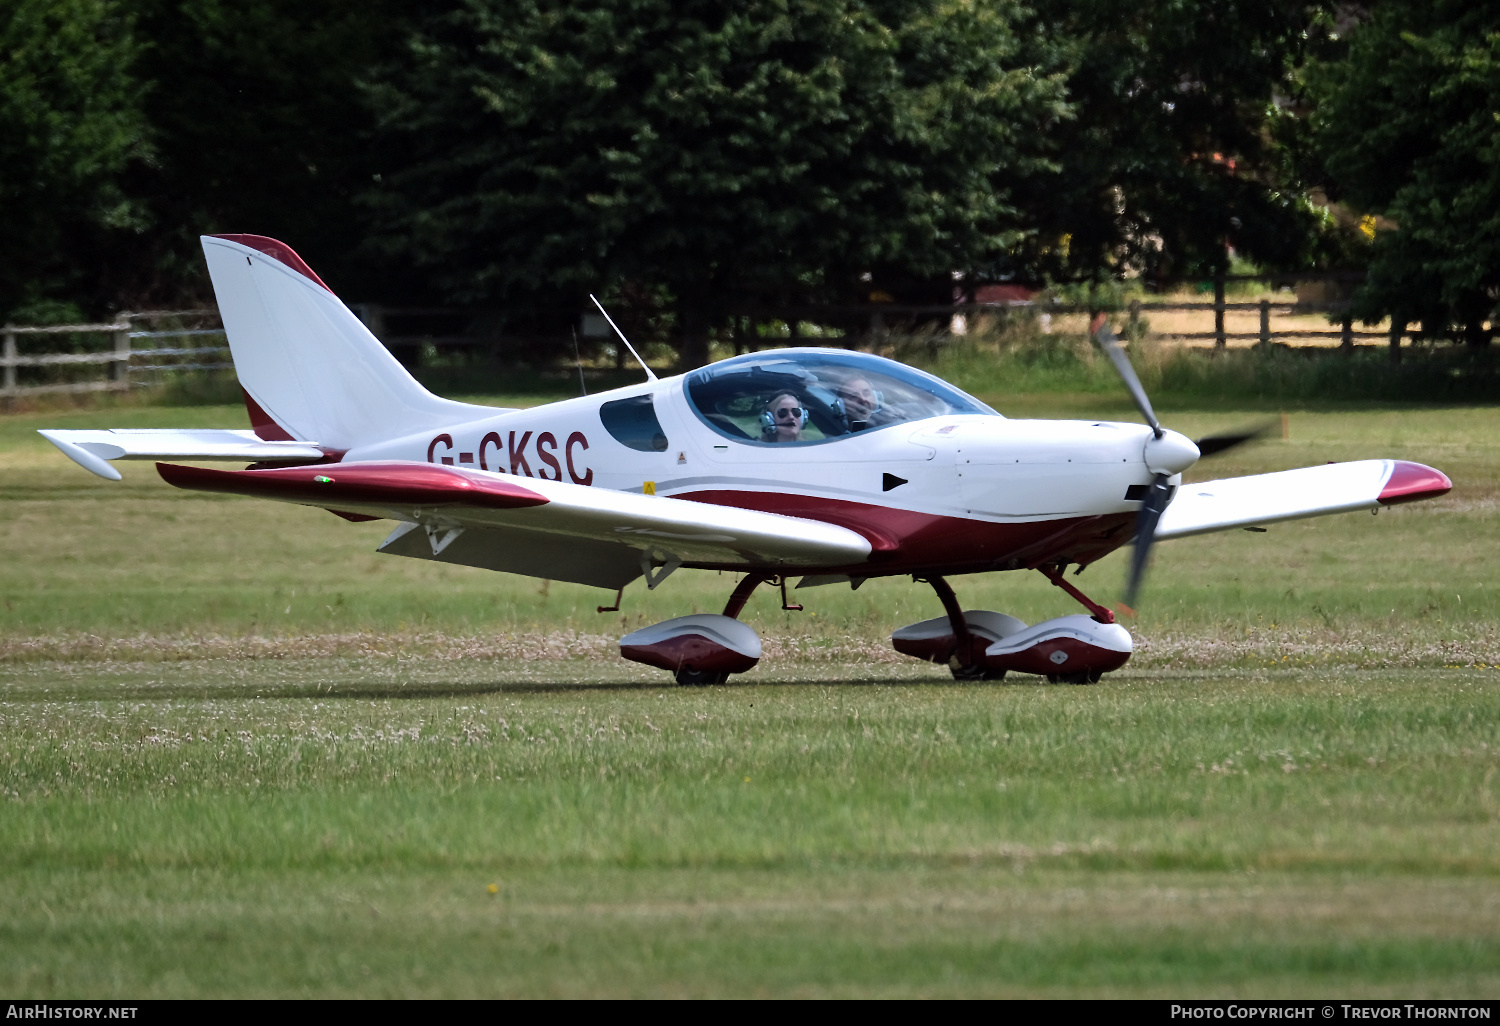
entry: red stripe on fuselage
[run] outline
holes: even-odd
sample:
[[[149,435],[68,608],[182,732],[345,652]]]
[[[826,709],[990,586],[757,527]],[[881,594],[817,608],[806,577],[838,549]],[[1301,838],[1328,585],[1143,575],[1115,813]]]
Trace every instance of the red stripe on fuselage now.
[[[914,572],[964,573],[1023,568],[1058,562],[1089,564],[1131,540],[1136,513],[1122,513],[1006,523],[997,523],[948,515],[925,513],[829,497],[730,490],[706,490],[673,494],[673,498],[779,514],[834,524],[862,534],[873,546],[869,563],[843,567],[820,568],[818,572],[835,572],[861,576],[893,575]]]

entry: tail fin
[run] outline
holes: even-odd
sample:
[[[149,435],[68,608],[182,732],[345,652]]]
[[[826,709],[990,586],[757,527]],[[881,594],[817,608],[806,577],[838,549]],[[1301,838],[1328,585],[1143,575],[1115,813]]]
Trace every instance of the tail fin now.
[[[201,236],[202,243],[235,366],[257,435],[314,442],[330,450],[349,448],[467,419],[492,411],[435,397],[415,380],[291,248],[276,240],[250,235]]]

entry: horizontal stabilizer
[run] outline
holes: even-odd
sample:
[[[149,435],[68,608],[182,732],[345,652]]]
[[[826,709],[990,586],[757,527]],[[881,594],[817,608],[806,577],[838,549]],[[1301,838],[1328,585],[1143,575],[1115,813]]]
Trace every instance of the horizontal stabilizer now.
[[[40,434],[70,458],[92,472],[112,480],[120,480],[120,475],[104,461],[124,460],[171,460],[257,462],[325,459],[330,453],[312,442],[264,441],[249,430],[210,429],[102,429],[98,430],[40,430]]]
[[[1345,512],[1360,511],[1441,496],[1451,489],[1452,483],[1442,472],[1413,462],[1390,460],[1369,460],[1301,468],[1279,472],[1183,485],[1162,516],[1155,537],[1161,540]]]

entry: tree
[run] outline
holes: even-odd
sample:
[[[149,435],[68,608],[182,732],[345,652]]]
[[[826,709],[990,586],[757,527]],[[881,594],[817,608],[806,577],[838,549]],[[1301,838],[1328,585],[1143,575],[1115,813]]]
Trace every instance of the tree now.
[[[1472,344],[1487,344],[1493,332],[1483,327],[1500,297],[1500,8],[1451,0],[1389,0],[1375,6],[1368,20],[1352,32],[1347,59],[1321,67],[1315,81],[1320,101],[1314,125],[1330,179],[1330,192],[1355,207],[1388,217],[1396,227],[1378,232],[1372,248],[1370,281],[1356,296],[1358,313],[1372,322],[1384,316],[1424,322],[1424,332],[1461,335]]]
[[[914,3],[799,0],[737,5],[698,0],[606,0],[584,5],[553,0],[461,0],[454,9],[425,23],[404,60],[388,68],[371,96],[383,117],[389,163],[369,198],[385,252],[409,256],[454,301],[500,301],[549,295],[574,306],[585,291],[615,280],[665,283],[673,296],[688,366],[706,359],[706,332],[736,301],[851,295],[863,273],[941,275],[1018,241],[1021,218],[1003,183],[1038,171],[1037,135],[1064,113],[1059,83],[1023,60],[1016,28],[1021,12],[1008,0],[920,0]]]
[[[353,200],[374,174],[369,138],[375,120],[365,103],[360,80],[404,40],[408,0],[125,0],[134,12],[139,35],[151,48],[139,71],[146,87],[144,110],[151,126],[155,160],[133,168],[123,183],[146,213],[147,229],[111,256],[120,292],[160,302],[181,301],[207,287],[197,236],[207,233],[244,232],[285,238],[342,293],[369,291],[382,285],[377,272],[359,259],[365,219]]]
[[[118,5],[99,0],[9,0],[0,22],[0,317],[9,317],[20,304],[76,290],[92,266],[86,257],[104,235],[133,227],[139,215],[117,184],[118,173],[133,159],[146,154],[140,87],[130,73],[139,48]]]
[[[1160,276],[1221,273],[1228,268],[1228,248],[1265,265],[1302,268],[1328,257],[1321,213],[1306,199],[1297,107],[1297,70],[1320,46],[1328,4],[1265,0],[1174,0],[1146,5],[1130,0],[1063,0],[1038,7],[1036,36],[1060,44],[1067,69],[1067,97],[1075,116],[1049,133],[1058,169],[1025,182],[1018,200],[1035,219],[1029,243],[1008,259],[1008,267],[1034,276],[1093,277],[1133,269]]]

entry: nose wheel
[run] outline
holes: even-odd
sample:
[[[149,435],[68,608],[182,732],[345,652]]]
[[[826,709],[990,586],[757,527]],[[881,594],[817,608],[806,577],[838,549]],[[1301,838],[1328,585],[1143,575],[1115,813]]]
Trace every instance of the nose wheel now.
[[[1048,675],[1047,679],[1050,684],[1066,684],[1085,685],[1097,683],[1102,677],[1103,671],[1091,671],[1075,673]]]
[[[687,686],[698,687],[720,685],[725,683],[730,675],[728,671],[703,671],[684,669],[680,669],[675,672],[675,681],[680,686]]]

